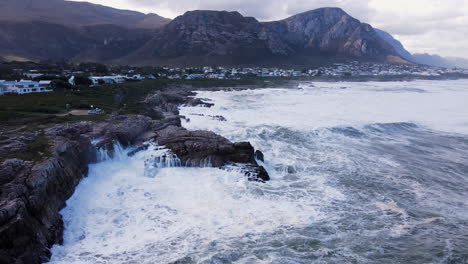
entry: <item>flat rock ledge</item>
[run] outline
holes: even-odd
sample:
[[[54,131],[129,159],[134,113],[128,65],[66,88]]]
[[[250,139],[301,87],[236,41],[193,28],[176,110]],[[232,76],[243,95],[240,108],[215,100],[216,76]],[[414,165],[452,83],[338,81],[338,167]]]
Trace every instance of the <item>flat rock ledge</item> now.
[[[216,167],[221,168],[228,165],[236,165],[242,168],[245,174],[250,180],[257,181],[268,181],[270,178],[264,167],[260,166],[255,159],[255,150],[249,142],[244,142],[232,143],[227,139],[212,132],[208,131],[190,131],[184,128],[175,126],[171,126],[156,132],[154,139],[157,143],[169,149],[180,159],[182,166],[193,167]],[[262,152],[257,151],[257,154]]]

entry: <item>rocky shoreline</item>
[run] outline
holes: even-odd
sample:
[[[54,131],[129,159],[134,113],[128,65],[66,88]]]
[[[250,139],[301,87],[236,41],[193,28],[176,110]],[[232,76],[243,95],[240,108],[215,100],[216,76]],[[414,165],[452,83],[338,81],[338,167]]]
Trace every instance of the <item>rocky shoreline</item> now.
[[[144,142],[154,141],[170,150],[180,159],[183,166],[209,166],[222,168],[229,165],[241,166],[249,180],[260,181],[268,181],[269,177],[265,169],[257,163],[257,158],[264,158],[260,151],[254,149],[249,142],[234,143],[210,131],[189,131],[182,127],[178,106],[183,105],[203,105],[209,108],[210,104],[194,98],[190,87],[174,87],[147,96],[142,102],[148,113],[157,113],[164,118],[155,120],[145,115],[123,115],[113,114],[101,122],[84,121],[71,124],[60,124],[44,129],[43,134],[36,132],[26,132],[0,137],[0,157],[4,157],[0,163],[0,264],[37,264],[47,262],[51,256],[50,248],[55,244],[62,244],[64,225],[59,211],[65,207],[68,200],[81,180],[87,176],[88,165],[97,162],[97,149],[103,149],[112,152],[115,141],[125,146],[135,146],[131,155],[145,148]],[[44,149],[27,158],[10,158],[10,154],[26,152],[32,143],[40,139],[45,140]]]

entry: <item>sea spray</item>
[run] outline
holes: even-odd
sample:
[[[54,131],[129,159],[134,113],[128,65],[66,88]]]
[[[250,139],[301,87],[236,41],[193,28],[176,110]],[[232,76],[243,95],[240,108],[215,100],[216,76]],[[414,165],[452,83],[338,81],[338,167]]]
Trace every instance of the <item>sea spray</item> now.
[[[79,186],[62,213],[65,223],[64,245],[53,247],[52,263],[210,263],[463,263],[467,261],[468,205],[468,156],[467,121],[468,81],[357,83],[318,83],[304,85],[300,90],[276,89],[218,92],[203,92],[198,95],[210,99],[215,104],[212,108],[188,107],[180,109],[191,121],[183,125],[189,128],[212,130],[233,141],[249,141],[264,152],[265,164],[273,179],[267,183],[249,182],[237,167],[227,170],[182,167],[161,147],[151,147],[132,156],[119,155],[90,166],[89,176]],[[210,116],[226,116],[226,121],[213,120]]]

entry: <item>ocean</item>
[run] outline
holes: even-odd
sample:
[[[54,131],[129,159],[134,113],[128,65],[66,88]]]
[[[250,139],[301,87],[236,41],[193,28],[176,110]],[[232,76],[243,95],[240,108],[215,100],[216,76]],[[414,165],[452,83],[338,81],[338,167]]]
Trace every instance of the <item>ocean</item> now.
[[[156,145],[131,157],[125,155],[132,149],[124,149],[117,145],[116,154],[111,158],[103,154],[102,161],[90,166],[89,176],[82,181],[62,212],[65,224],[64,244],[53,246],[51,263],[55,264],[74,263],[139,263],[274,263],[278,264],[323,263],[468,263],[468,80],[449,81],[373,82],[303,82],[298,88],[219,91],[199,91],[196,96],[212,103],[213,107],[181,107],[181,114],[187,118],[182,125],[191,130],[211,130],[233,141],[249,141],[265,155],[265,166],[272,179],[267,183],[249,182],[240,171],[211,168],[187,168],[181,167],[155,168],[147,165],[165,150]]]

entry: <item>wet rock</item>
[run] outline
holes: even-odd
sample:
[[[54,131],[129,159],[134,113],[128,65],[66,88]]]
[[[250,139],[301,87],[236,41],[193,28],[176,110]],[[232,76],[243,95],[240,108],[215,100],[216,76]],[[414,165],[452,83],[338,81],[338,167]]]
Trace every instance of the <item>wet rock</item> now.
[[[228,120],[224,117],[220,115],[216,115],[214,116],[209,116],[214,120],[215,120],[223,122],[227,121]]]
[[[253,165],[245,165],[243,166],[242,166],[241,170],[249,180],[256,181],[269,181],[270,179],[268,172],[267,172],[263,166]]]
[[[14,159],[5,160],[0,166],[0,263],[23,263],[33,264],[47,262],[50,256],[49,248],[54,244],[62,243],[63,223],[62,218],[59,212],[65,205],[65,201],[72,195],[78,183],[87,173],[87,165],[95,160],[95,150],[87,136],[82,134],[91,129],[85,122],[72,125],[61,125],[48,129],[45,133],[51,141],[50,151],[52,156],[41,162],[36,163]]]
[[[197,94],[191,91],[185,90],[191,87],[175,87],[174,89],[169,91],[159,92],[149,95],[143,100],[143,104],[145,104],[148,112],[159,113],[164,118],[168,118],[172,117],[179,116],[179,105],[198,106],[210,107],[214,105],[213,104],[205,102],[201,99],[192,97]]]
[[[256,161],[254,155],[254,149],[249,142],[232,143],[227,139],[212,132],[206,131],[190,131],[180,127],[171,126],[156,133],[155,141],[159,144],[164,146],[172,151],[180,159],[183,166],[196,167],[222,167],[229,164],[244,164],[250,168],[248,175],[249,179],[256,180],[256,179],[265,180],[269,179],[268,174],[263,167],[259,166]]]
[[[264,162],[264,155],[260,150],[256,150],[255,153],[255,157],[256,159],[261,161]]]
[[[139,146],[138,147],[131,151],[127,154],[129,157],[133,157],[134,156],[138,153],[140,152],[148,149],[150,145],[148,144],[143,144]]]
[[[288,173],[291,174],[295,174],[297,172],[295,167],[291,165],[289,165],[288,167],[287,165],[287,169],[286,167]]]
[[[102,148],[108,150],[113,150],[113,146],[116,141],[120,143],[125,146],[139,142],[147,140],[141,136],[150,130],[156,125],[156,121],[155,121],[148,117],[140,115],[113,115],[108,119],[104,125],[97,129],[94,133],[100,136],[95,136],[102,138],[96,145],[97,148]]]
[[[190,257],[185,257],[180,259],[179,259],[169,264],[188,264],[197,263]]]
[[[180,127],[181,125],[181,121],[179,117],[170,117],[172,118],[167,118],[163,120],[159,120],[154,122],[153,129],[157,131],[158,130],[162,130],[170,126],[176,126]]]

